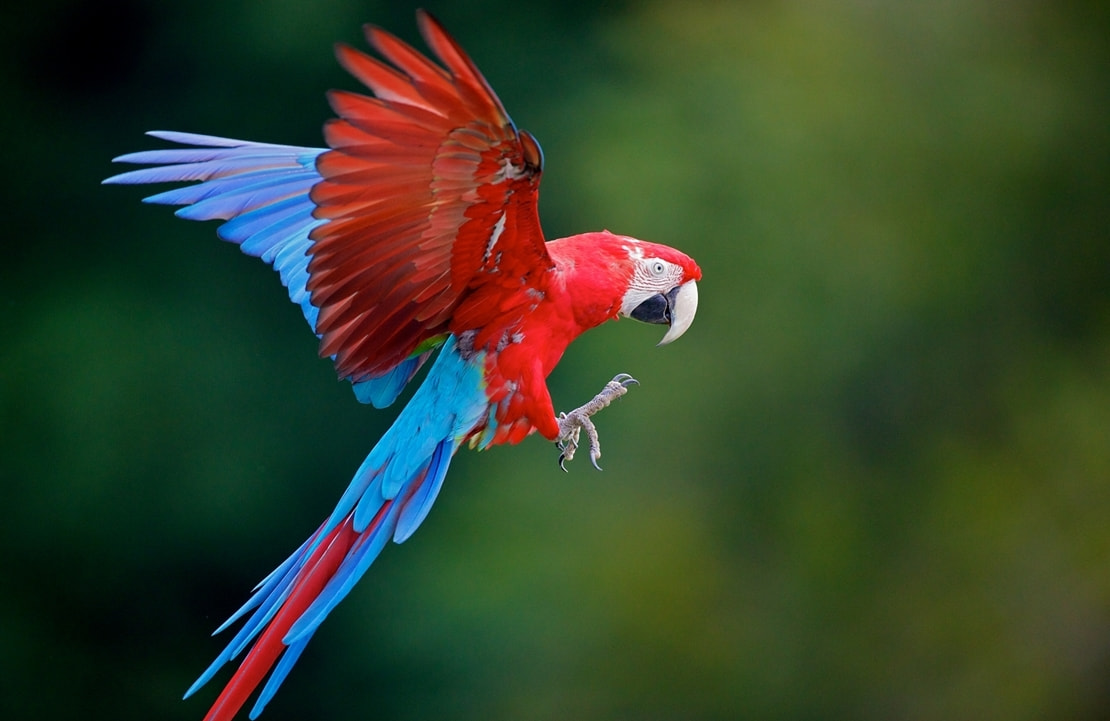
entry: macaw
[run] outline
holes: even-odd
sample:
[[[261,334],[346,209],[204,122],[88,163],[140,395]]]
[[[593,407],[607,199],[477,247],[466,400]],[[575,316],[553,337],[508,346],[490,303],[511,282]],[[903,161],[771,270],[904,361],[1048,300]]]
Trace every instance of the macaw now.
[[[422,523],[439,492],[453,454],[463,445],[479,449],[518,441],[535,431],[558,444],[560,467],[575,454],[582,431],[595,467],[601,452],[591,416],[626,391],[635,379],[620,373],[588,404],[557,416],[545,381],[572,339],[607,320],[625,317],[670,326],[660,344],[679,338],[695,319],[701,270],[690,257],[669,247],[602,230],[545,242],[536,208],[544,155],[533,135],[516,127],[476,66],[434,18],[420,11],[418,28],[442,67],[386,31],[367,25],[365,36],[382,60],[341,44],[335,49],[340,64],[373,92],[374,97],[336,89],[327,96],[337,116],[323,127],[328,148],[296,147],[177,132],[150,132],[157,138],[190,147],[127,153],[114,161],[152,166],[112,176],[104,183],[129,184],[200,181],[146,197],[145,202],[182,206],[175,215],[192,220],[220,219],[219,237],[273,266],[319,340],[319,355],[332,359],[339,377],[351,382],[358,401],[388,407],[437,349],[438,354],[422,383],[356,472],[332,513],[302,545],[256,587],[248,601],[216,631],[246,619],[224,650],[186,693],[187,698],[248,647],[249,651],[207,714],[206,721],[230,720],[269,673],[249,717],[255,719],[274,695],[322,621],[351,590],[389,540],[405,542]]]

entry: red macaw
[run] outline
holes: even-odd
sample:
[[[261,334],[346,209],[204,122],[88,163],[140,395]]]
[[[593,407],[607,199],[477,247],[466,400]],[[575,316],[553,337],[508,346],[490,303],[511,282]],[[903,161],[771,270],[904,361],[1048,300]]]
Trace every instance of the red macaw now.
[[[147,202],[184,206],[175,214],[191,220],[223,219],[218,235],[272,265],[320,340],[320,355],[332,358],[339,376],[351,382],[359,401],[387,407],[437,348],[439,353],[424,381],[358,470],[333,512],[307,541],[257,586],[251,598],[218,631],[245,617],[245,624],[185,696],[195,693],[225,662],[250,649],[205,718],[210,721],[230,720],[271,671],[249,717],[253,719],[264,709],[325,616],[343,599],[389,540],[404,542],[423,521],[439,491],[452,456],[464,444],[480,449],[519,441],[535,430],[560,445],[559,465],[572,457],[584,429],[594,466],[601,452],[590,416],[627,390],[634,379],[621,373],[590,403],[557,417],[545,381],[572,340],[588,329],[621,316],[670,326],[660,344],[681,337],[695,317],[700,269],[690,257],[669,247],[602,231],[545,242],[536,211],[543,156],[534,136],[516,127],[478,69],[435,19],[419,12],[420,32],[445,69],[382,29],[367,27],[366,39],[389,64],[340,44],[338,61],[377,97],[333,90],[328,97],[338,117],[325,124],[326,149],[259,143],[176,132],[151,132],[152,136],[191,147],[131,153],[114,160],[155,166],[110,177],[105,183],[134,184],[201,181],[145,198]]]

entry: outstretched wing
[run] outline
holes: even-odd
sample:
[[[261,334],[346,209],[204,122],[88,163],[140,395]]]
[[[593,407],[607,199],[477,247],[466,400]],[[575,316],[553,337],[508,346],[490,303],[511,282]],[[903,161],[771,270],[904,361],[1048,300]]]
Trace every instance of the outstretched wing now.
[[[368,26],[366,36],[388,64],[341,45],[336,50],[341,64],[374,92],[376,98],[337,90],[328,95],[339,117],[324,126],[330,150],[257,143],[184,133],[156,132],[154,136],[195,147],[128,153],[115,161],[157,165],[117,175],[104,182],[131,184],[191,181],[200,183],[151,196],[149,202],[186,206],[177,215],[191,220],[224,219],[219,235],[273,265],[321,341],[320,355],[333,357],[339,376],[353,382],[359,399],[380,406],[390,404],[435,346],[453,331],[484,329],[473,344],[476,348],[525,312],[521,292],[542,293],[550,264],[536,209],[543,154],[532,135],[518,130],[474,64],[435,20],[422,11],[418,16],[421,32],[445,70],[387,32]]]
[[[148,135],[190,147],[133,152],[113,159],[117,162],[155,165],[123,173],[102,181],[111,184],[141,184],[186,181],[200,182],[146,197],[144,202],[184,206],[175,215],[189,220],[226,220],[217,230],[219,238],[238,245],[243,252],[263,260],[275,268],[292,301],[300,306],[311,328],[315,331],[319,310],[312,302],[307,286],[311,231],[325,222],[313,216],[316,209],[309,196],[310,188],[321,180],[315,161],[325,149],[252,142],[198,134],[154,130]],[[354,383],[353,388],[358,400],[380,408],[391,404],[428,356],[430,351],[412,355],[386,373]]]
[[[540,293],[550,264],[536,210],[542,155],[530,134],[518,130],[476,67],[433,17],[421,12],[418,19],[423,37],[447,70],[439,67],[394,36],[373,26],[366,29],[367,40],[393,67],[341,44],[336,51],[342,65],[376,94],[375,98],[337,90],[328,96],[338,116],[324,127],[330,150],[319,157],[316,167],[323,179],[311,189],[317,217],[328,221],[312,230],[308,283],[312,304],[320,309],[315,330],[321,337],[321,355],[333,356],[340,376],[357,381],[381,375],[447,333],[486,327],[522,306],[509,297],[524,287]]]
[[[309,189],[321,179],[315,168],[316,159],[325,149],[261,143],[198,134],[167,131],[150,131],[148,135],[190,147],[142,151],[119,156],[112,161],[156,166],[118,174],[103,181],[108,184],[149,184],[182,181],[202,181],[196,184],[170,190],[147,197],[143,202],[187,206],[176,211],[176,216],[191,220],[226,219],[217,232],[221,239],[237,244],[244,253],[261,258],[277,270],[293,301],[300,305],[310,326],[315,328],[318,311],[311,303],[307,288],[307,252],[312,243],[308,233],[323,222],[313,217],[314,207],[308,197]]]

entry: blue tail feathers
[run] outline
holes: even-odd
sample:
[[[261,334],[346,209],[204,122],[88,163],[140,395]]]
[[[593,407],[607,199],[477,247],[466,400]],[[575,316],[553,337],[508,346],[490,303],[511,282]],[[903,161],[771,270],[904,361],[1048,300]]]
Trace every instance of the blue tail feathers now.
[[[482,370],[483,354],[464,359],[458,354],[453,337],[448,339],[420,388],[358,470],[332,514],[308,540],[257,586],[251,598],[217,632],[246,616],[246,621],[221,653],[186,693],[187,698],[213,677],[219,668],[251,646],[271,623],[281,623],[281,610],[288,604],[303,609],[281,634],[283,647],[250,717],[254,718],[275,693],[318,626],[356,584],[390,539],[399,544],[408,539],[425,519],[439,491],[454,452],[487,417],[488,407]],[[297,597],[305,586],[307,575],[330,573],[315,596]],[[331,553],[341,553],[332,572],[319,560]],[[250,655],[237,672],[241,673],[251,660]]]

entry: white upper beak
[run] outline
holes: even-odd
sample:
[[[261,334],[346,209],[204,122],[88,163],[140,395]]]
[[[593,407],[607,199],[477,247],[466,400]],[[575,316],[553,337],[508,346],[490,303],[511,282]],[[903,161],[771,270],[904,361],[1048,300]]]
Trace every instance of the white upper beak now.
[[[658,345],[665,345],[675,340],[684,334],[694,320],[698,304],[698,293],[696,281],[691,280],[680,286],[675,294],[671,309],[671,321],[669,329]]]

